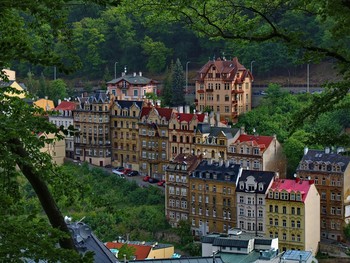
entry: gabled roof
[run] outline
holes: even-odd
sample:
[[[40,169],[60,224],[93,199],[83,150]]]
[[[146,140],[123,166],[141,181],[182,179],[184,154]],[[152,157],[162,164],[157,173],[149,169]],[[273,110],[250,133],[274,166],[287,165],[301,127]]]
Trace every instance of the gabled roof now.
[[[40,99],[36,101],[35,100],[34,105],[45,110],[46,111],[54,109],[54,104],[52,100],[44,99]]]
[[[205,114],[186,113],[180,113],[176,112],[175,111],[174,116],[179,122],[191,122],[194,117],[197,118],[198,122],[203,122],[205,117]]]
[[[265,136],[255,135],[241,134],[238,138],[234,143],[246,142],[250,143],[250,145],[257,147],[259,147],[261,151],[263,151],[269,147],[274,138],[273,136]]]
[[[157,81],[141,76],[139,75],[141,74],[129,74],[125,75],[116,79],[110,80],[112,81],[107,82],[107,84],[116,84],[120,82],[125,81],[133,85],[147,85],[151,83],[158,83]]]
[[[74,110],[76,107],[76,103],[68,101],[62,101],[58,106],[53,109],[56,110]]]
[[[229,161],[224,162],[221,164],[218,162],[213,162],[205,160],[203,160],[192,173],[192,177],[195,178],[212,179],[210,180],[225,181],[237,183],[236,182],[240,172],[240,165],[231,163],[227,162]],[[205,173],[209,173],[209,178],[208,178],[202,174]],[[216,179],[214,179],[214,175],[216,175]]]
[[[257,184],[256,190],[252,192],[255,193],[262,193],[260,194],[266,193],[268,187],[276,175],[276,173],[275,172],[267,171],[244,170],[243,170],[241,175],[238,181],[238,187],[236,188],[236,192],[243,192],[247,191],[245,186],[244,189],[240,189],[239,184],[240,186],[240,182],[246,183],[248,177],[250,176],[254,177],[255,180]],[[261,183],[263,184],[263,188],[260,190],[258,186],[260,182]]]
[[[145,245],[139,244],[141,245],[135,244],[131,244],[115,242],[108,242],[105,244],[108,249],[119,249],[124,245],[126,244],[127,246],[132,247],[136,249],[135,254],[136,260],[142,260],[147,258],[152,248],[152,246],[150,245]]]
[[[271,191],[276,191],[280,192],[285,191],[289,193],[294,192],[296,193],[299,192],[302,194],[302,202],[304,202],[306,198],[310,188],[313,183],[311,180],[301,180],[298,178],[294,179],[278,179],[274,181],[270,188]],[[288,202],[287,200],[284,201]]]
[[[115,104],[118,106],[122,109],[128,109],[132,107],[134,105],[135,105],[139,108],[141,109],[143,105],[143,101],[135,101],[121,100],[117,100],[116,99]]]
[[[163,117],[168,121],[170,119],[173,111],[174,110],[169,108],[151,107],[143,107],[142,109],[140,118],[143,118],[141,117],[149,115],[150,111],[154,109],[159,115],[162,119]]]
[[[300,163],[304,162],[308,162],[312,163],[309,165],[313,166],[313,163],[316,162],[323,163],[329,165],[336,164],[340,166],[340,169],[343,173],[347,167],[348,166],[350,161],[350,157],[348,156],[344,156],[338,153],[336,153],[329,151],[329,153],[324,152],[326,151],[318,150],[307,150],[307,153],[303,156],[301,161]],[[297,170],[300,170],[300,164],[298,168]]]
[[[187,171],[193,171],[198,165],[200,161],[199,157],[196,156],[191,154],[179,154],[173,159],[175,160],[170,161],[168,168],[171,170],[175,170],[177,165],[177,164],[181,164],[186,163],[187,167]]]

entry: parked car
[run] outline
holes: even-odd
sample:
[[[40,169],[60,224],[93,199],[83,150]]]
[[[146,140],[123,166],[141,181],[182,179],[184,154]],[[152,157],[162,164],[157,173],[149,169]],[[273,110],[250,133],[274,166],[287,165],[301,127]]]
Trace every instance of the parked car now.
[[[154,183],[158,183],[160,180],[159,179],[150,177],[148,181],[148,182],[153,184]]]
[[[143,181],[148,182],[151,177],[147,175],[148,176],[143,177]]]
[[[158,182],[157,185],[160,186],[165,186],[165,180],[162,180]]]
[[[125,168],[125,169],[121,171],[122,173],[126,175],[132,171],[133,170],[129,168]]]
[[[135,170],[130,171],[127,175],[127,176],[131,177],[134,176],[138,176],[139,174],[139,172]]]
[[[123,171],[125,168],[122,166],[118,166],[120,167],[115,167],[114,170],[119,171]]]
[[[113,169],[112,172],[114,174],[121,178],[125,178],[125,174],[121,171],[120,171]]]

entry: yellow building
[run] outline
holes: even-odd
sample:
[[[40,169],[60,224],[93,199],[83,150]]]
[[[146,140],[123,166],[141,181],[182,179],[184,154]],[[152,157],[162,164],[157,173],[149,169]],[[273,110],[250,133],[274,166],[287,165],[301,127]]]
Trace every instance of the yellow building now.
[[[270,237],[278,237],[279,243],[279,248],[284,251],[289,250],[301,250],[312,251],[313,255],[317,253],[320,240],[320,197],[316,188],[312,180],[301,180],[297,177],[295,180],[291,179],[276,179],[270,188],[266,197],[266,235]]]
[[[6,92],[5,94],[8,96],[16,96],[22,99],[25,98],[26,95],[24,89],[14,80],[12,80],[7,82],[1,81],[0,82],[0,88],[3,87],[9,87],[15,90],[15,91],[19,91],[21,92],[20,94],[16,94],[11,92],[10,93]]]
[[[139,132],[138,134],[139,126],[139,118],[141,113],[143,102],[141,101],[131,101],[117,100],[113,102],[111,113],[111,126],[112,148],[112,163],[116,166],[121,166],[135,170],[139,170],[139,155],[140,149]]]
[[[211,232],[219,232],[224,233],[237,225],[236,220],[236,210],[237,204],[235,191],[238,180],[242,173],[242,170],[239,165],[233,164],[226,161],[214,162],[210,159],[208,160],[203,160],[192,173],[192,176],[189,177],[189,195],[190,207],[189,220],[191,220],[193,235],[200,236],[205,235]]]
[[[250,71],[238,62],[237,56],[231,60],[222,59],[210,60],[202,67],[198,73],[196,81],[196,100],[195,98],[196,109],[202,112],[209,107],[215,113],[220,113],[220,120],[228,122],[232,121],[235,122],[238,116],[251,110],[251,92],[253,77]]]
[[[64,139],[62,140],[54,140],[51,144],[45,143],[45,146],[39,151],[49,154],[52,158],[53,163],[58,164],[56,165],[61,165],[64,163],[65,153],[66,148],[65,147],[65,141]],[[50,134],[42,133],[38,135],[39,137],[43,136],[47,139],[55,139],[55,135],[54,134]]]
[[[54,109],[55,108],[54,103],[52,100],[48,100],[47,98],[44,98],[40,99],[34,102],[34,105],[40,108],[41,108],[45,111],[50,111]]]

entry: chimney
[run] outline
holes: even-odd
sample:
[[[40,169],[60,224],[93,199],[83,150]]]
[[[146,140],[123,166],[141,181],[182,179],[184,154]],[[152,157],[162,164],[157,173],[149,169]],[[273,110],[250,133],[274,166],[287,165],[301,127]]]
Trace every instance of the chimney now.
[[[142,72],[140,70],[139,75],[140,76],[142,76]]]
[[[229,160],[225,160],[225,167],[228,168],[230,164],[230,161]]]
[[[220,119],[220,113],[218,110],[216,113],[216,126],[219,127]]]
[[[179,113],[183,113],[183,106],[178,106],[178,111]]]
[[[133,75],[133,77],[136,77],[136,72],[134,72]]]
[[[210,157],[207,162],[208,165],[212,165],[213,161]]]
[[[305,147],[304,150],[304,154],[305,156],[308,152],[308,147]]]
[[[345,147],[338,147],[336,151],[337,154],[341,153],[345,151],[344,148]]]
[[[61,103],[61,99],[58,99],[58,105],[62,104]]]
[[[240,128],[240,134],[245,134],[245,128],[246,127],[242,126]]]
[[[185,113],[190,113],[190,107],[191,106],[187,105],[185,107]]]
[[[219,166],[223,166],[224,162],[222,158],[220,158],[219,161]]]
[[[300,178],[298,177],[296,177],[295,180],[296,183],[299,183],[300,182]]]
[[[325,153],[328,154],[330,153],[330,148],[329,147],[325,147]]]

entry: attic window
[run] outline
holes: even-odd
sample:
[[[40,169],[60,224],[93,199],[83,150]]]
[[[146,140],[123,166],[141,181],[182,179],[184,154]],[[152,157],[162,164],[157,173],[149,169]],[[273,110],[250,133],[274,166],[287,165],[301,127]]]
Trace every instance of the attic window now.
[[[259,186],[259,191],[262,191],[263,189],[263,184],[261,183],[259,183],[258,188]]]
[[[240,182],[240,189],[243,190],[244,188],[244,183],[242,182]]]
[[[215,65],[214,67],[213,65],[212,70],[215,71],[216,69]]]

